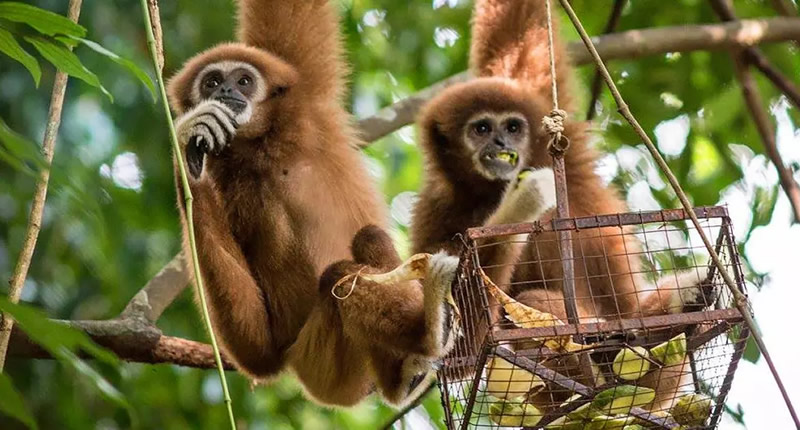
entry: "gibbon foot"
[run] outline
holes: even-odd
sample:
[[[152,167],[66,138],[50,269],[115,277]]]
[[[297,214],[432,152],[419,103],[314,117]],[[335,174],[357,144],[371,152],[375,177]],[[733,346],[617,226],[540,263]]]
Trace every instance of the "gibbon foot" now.
[[[423,282],[425,314],[426,322],[426,336],[424,340],[429,356],[435,359],[441,358],[451,351],[460,332],[459,315],[452,296],[451,287],[459,262],[458,258],[449,255],[442,251],[431,256],[426,276]]]
[[[179,140],[185,147],[186,160],[190,173],[194,179],[198,179],[203,171],[204,159],[205,154],[217,155],[232,141],[240,124],[236,119],[236,114],[227,106],[217,100],[205,100],[179,118],[176,122],[176,129]]]
[[[677,307],[684,312],[698,311],[713,305],[716,300],[716,289],[712,279],[708,279],[708,275],[709,271],[707,267],[698,267],[676,275],[675,279],[680,297],[680,306]]]

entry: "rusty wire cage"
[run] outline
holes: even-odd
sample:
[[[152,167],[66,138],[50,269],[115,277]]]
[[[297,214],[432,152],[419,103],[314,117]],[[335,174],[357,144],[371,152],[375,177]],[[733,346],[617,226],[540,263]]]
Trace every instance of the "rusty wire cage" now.
[[[707,252],[683,209],[648,212],[560,219],[543,224],[519,224],[468,229],[453,292],[460,314],[460,336],[453,351],[445,358],[438,375],[448,429],[484,428],[611,429],[716,429],[738,363],[750,332],[719,274],[708,261]],[[490,291],[489,266],[480,261],[487,249],[521,242],[526,249],[561,248],[558,232],[570,232],[568,240],[573,246],[574,283],[590,286],[576,289],[576,301],[586,310],[609,297],[592,297],[593,283],[613,283],[627,277],[642,285],[660,285],[657,293],[687,301],[689,286],[673,280],[693,271],[702,275],[702,299],[688,306],[672,298],[675,308],[651,314],[582,315],[580,321],[567,321],[550,314],[564,314],[565,301],[556,294],[551,302],[541,299],[526,303],[541,313],[512,317]],[[694,209],[709,238],[716,238],[716,251],[744,293],[745,288],[729,217],[724,206]],[[513,268],[515,275],[508,284],[497,286],[512,296],[524,290],[560,290],[563,279],[521,279],[516,273],[550,264],[564,264],[560,256],[524,252]],[[617,236],[631,246],[616,251],[602,247],[595,256],[584,247],[591,241],[602,244]],[[617,257],[626,260],[629,273],[609,273],[601,264]]]

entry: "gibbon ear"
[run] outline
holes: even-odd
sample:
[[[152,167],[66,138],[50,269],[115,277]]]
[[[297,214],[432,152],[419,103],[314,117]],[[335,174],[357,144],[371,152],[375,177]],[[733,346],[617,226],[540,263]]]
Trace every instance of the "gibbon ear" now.
[[[448,138],[442,130],[442,125],[437,121],[433,121],[430,126],[430,134],[431,142],[436,146],[442,147],[448,145]]]
[[[268,98],[270,98],[270,99],[283,97],[285,94],[289,89],[289,87],[284,85],[280,85],[282,86],[277,86],[272,89],[269,94]]]

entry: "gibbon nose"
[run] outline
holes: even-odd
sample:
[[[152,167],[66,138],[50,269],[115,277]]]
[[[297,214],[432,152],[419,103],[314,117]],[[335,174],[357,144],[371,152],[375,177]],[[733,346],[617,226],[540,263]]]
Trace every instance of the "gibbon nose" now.
[[[505,140],[499,137],[495,137],[493,141],[493,143],[497,146],[502,149],[504,149],[508,148],[508,145]]]

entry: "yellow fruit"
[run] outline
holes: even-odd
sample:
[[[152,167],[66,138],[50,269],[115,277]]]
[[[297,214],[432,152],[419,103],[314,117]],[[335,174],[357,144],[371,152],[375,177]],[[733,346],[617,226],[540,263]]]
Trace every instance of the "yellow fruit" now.
[[[655,398],[655,392],[653,389],[628,385],[623,385],[607,389],[597,394],[591,404],[596,409],[601,412],[609,415],[620,414],[628,414],[633,407],[640,407],[652,402]]]
[[[640,346],[632,348],[624,348],[618,353],[613,362],[612,369],[615,375],[624,380],[632,381],[638,379],[646,374],[650,370],[649,354],[647,350]]]
[[[712,407],[712,399],[706,395],[702,394],[688,394],[680,397],[670,410],[670,412],[676,422],[689,426],[696,426],[705,424],[711,413]]]
[[[517,366],[500,357],[493,357],[490,362],[487,368],[487,384],[486,393],[495,397],[502,399],[509,399],[523,396],[532,390],[539,391],[546,387],[542,379],[528,371]]]
[[[487,289],[498,302],[502,304],[508,318],[518,327],[525,328],[551,327],[564,325],[564,323],[554,315],[549,313],[540,311],[530,307],[517,301],[504,292],[487,276],[483,270],[479,268],[480,274]],[[545,346],[555,351],[564,352],[574,352],[590,348],[590,345],[583,345],[573,342],[571,336],[562,336],[558,337],[551,337],[544,339],[535,339],[543,342]]]
[[[584,430],[584,424],[583,420],[571,420],[566,417],[560,417],[544,427],[547,430]]]
[[[497,424],[502,426],[517,427],[533,427],[540,421],[543,415],[536,407],[530,404],[524,403],[517,399],[515,400],[505,401],[501,400],[490,405],[489,410],[490,419]]]
[[[650,353],[654,359],[666,366],[678,365],[684,361],[687,351],[687,343],[685,333],[681,333],[668,341],[660,344],[654,347],[650,350]]]

